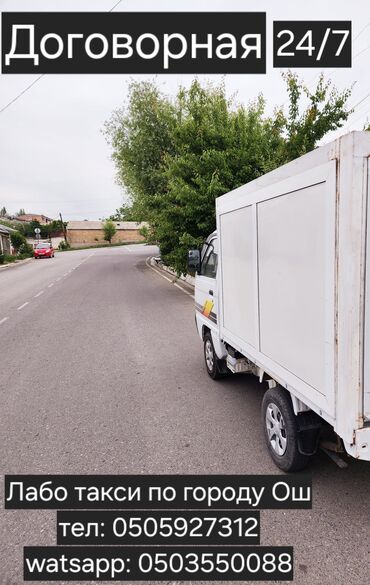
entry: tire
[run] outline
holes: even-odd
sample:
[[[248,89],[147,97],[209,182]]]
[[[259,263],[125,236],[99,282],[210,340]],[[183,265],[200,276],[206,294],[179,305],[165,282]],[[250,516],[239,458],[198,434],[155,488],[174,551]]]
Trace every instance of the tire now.
[[[227,374],[227,369],[225,360],[219,359],[216,354],[213,343],[211,334],[208,330],[204,336],[204,352],[205,364],[208,375],[214,380],[219,379],[223,377]]]
[[[262,420],[265,437],[269,453],[275,464],[285,472],[302,470],[308,464],[310,457],[299,452],[297,433],[298,428],[296,415],[294,413],[290,396],[288,392],[279,386],[268,390],[263,397],[262,406]]]

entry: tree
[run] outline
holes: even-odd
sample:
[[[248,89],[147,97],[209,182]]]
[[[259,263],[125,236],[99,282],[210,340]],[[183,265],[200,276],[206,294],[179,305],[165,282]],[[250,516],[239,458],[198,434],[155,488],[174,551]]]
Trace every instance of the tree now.
[[[20,208],[20,209],[17,213],[16,215],[19,216],[26,215],[25,209],[24,208]]]
[[[104,238],[110,245],[113,237],[116,233],[116,227],[112,220],[108,219],[103,224]]]
[[[339,93],[321,76],[315,90],[311,92],[292,73],[285,75],[289,102],[288,115],[279,107],[271,117],[265,115],[265,102],[262,96],[246,106],[227,99],[224,84],[203,86],[195,79],[189,89],[180,89],[174,101],[163,95],[155,84],[146,81],[131,83],[128,106],[115,112],[105,126],[107,138],[113,150],[113,158],[117,171],[117,180],[128,192],[132,202],[131,210],[139,221],[149,221],[154,239],[158,241],[163,259],[180,273],[186,270],[186,252],[189,247],[199,246],[206,236],[215,229],[215,198],[313,149],[326,133],[343,125],[350,112],[345,108],[351,90]]]
[[[7,215],[7,211],[5,207],[6,206],[3,206],[0,211],[0,217],[6,217]]]
[[[131,202],[131,206],[130,204],[122,204],[122,206],[117,209],[116,209],[115,213],[110,216],[109,219],[113,221],[137,221],[136,215]]]
[[[23,234],[17,231],[11,233],[10,237],[12,245],[18,255],[27,256],[33,256],[33,250],[32,246],[28,244],[26,239]]]

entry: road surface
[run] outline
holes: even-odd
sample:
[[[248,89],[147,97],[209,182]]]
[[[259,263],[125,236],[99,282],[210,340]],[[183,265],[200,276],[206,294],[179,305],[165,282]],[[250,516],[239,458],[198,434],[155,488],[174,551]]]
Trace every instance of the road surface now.
[[[216,474],[279,474],[264,445],[260,420],[261,388],[255,379],[247,376],[231,377],[219,382],[212,381],[204,370],[201,342],[196,335],[192,298],[162,278],[146,265],[145,259],[157,251],[152,246],[131,246],[60,253],[53,259],[35,261],[0,271],[0,381],[1,401],[0,456],[3,473],[77,474],[146,474],[177,473]],[[369,510],[370,464],[351,460],[348,469],[341,470],[322,452],[315,459],[310,469],[313,475],[314,499],[312,511],[261,511],[261,543],[267,545],[295,545],[295,583],[301,585],[369,585]],[[22,546],[27,545],[51,545],[55,543],[55,511],[2,511],[0,529],[0,585],[18,585],[22,584]]]

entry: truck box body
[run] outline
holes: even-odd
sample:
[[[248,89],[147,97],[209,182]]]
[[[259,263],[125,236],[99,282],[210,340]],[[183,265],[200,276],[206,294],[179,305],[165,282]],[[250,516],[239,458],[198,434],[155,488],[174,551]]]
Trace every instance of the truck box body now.
[[[370,306],[370,223],[367,218],[370,189],[370,132],[353,132],[247,184],[217,199],[216,206],[218,245],[218,334],[221,341],[237,350],[289,391],[296,398],[331,424],[342,439],[348,452],[356,457],[370,460]]]

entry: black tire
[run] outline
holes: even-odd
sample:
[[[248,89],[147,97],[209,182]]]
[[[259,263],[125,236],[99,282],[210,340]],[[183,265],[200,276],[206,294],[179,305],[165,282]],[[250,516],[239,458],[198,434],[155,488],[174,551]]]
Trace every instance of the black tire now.
[[[204,352],[205,364],[208,375],[214,380],[224,377],[227,373],[226,361],[218,358],[216,353],[214,349],[211,333],[207,331],[204,336]]]
[[[263,397],[262,406],[262,420],[265,437],[269,453],[275,464],[285,472],[302,470],[308,464],[310,457],[299,452],[297,433],[298,428],[297,423],[297,418],[293,411],[292,402],[289,393],[281,387],[277,387],[268,390]]]

